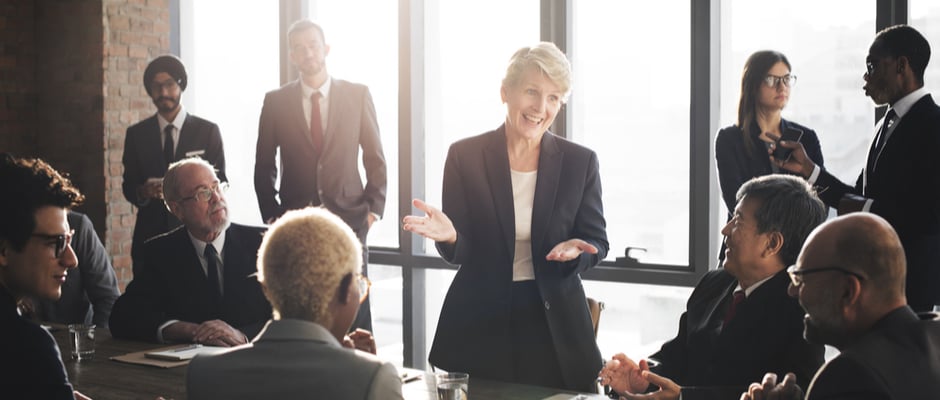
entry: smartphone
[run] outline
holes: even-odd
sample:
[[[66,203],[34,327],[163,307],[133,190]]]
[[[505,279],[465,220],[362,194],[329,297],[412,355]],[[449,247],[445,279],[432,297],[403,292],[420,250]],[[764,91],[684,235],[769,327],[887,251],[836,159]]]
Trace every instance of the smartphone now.
[[[802,130],[790,127],[787,127],[784,131],[780,140],[793,141],[799,142],[803,134]],[[790,149],[779,146],[779,139],[777,145],[773,153],[775,160],[786,162],[790,157],[792,153],[792,149]]]

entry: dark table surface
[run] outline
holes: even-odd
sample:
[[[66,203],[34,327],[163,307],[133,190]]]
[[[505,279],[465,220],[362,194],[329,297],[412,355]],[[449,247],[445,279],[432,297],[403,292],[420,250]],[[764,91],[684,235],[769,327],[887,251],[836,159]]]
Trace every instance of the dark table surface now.
[[[53,333],[60,347],[69,378],[75,389],[95,400],[122,399],[155,399],[162,396],[166,399],[186,399],[185,384],[187,366],[168,368],[129,364],[110,360],[112,357],[166,346],[159,344],[113,339],[108,330],[96,330],[96,352],[94,360],[79,362],[69,359],[70,349],[67,330],[57,329]],[[471,376],[469,386],[469,399],[476,400],[539,400],[551,397],[551,400],[568,400],[607,399],[600,395],[582,395],[549,388],[476,379]],[[417,379],[402,385],[404,398],[410,400],[435,400],[437,395],[433,374],[425,373]],[[422,372],[408,369],[411,374]]]

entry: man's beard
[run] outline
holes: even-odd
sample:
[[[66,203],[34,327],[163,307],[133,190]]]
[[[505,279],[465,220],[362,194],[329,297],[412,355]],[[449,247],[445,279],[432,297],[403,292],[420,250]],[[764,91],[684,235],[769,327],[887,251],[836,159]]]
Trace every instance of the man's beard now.
[[[159,111],[164,113],[168,112],[172,112],[178,108],[180,103],[180,99],[166,96],[162,96],[153,102]],[[169,106],[165,105],[167,100],[169,100]]]

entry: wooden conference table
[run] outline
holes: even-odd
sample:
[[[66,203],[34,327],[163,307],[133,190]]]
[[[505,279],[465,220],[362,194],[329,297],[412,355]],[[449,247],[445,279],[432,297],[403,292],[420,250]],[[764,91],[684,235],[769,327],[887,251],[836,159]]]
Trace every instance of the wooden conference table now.
[[[79,363],[69,358],[70,348],[67,329],[57,329],[52,332],[60,348],[70,381],[75,389],[95,400],[122,399],[155,399],[161,396],[167,399],[186,400],[185,385],[187,366],[164,368],[111,361],[111,357],[163,347],[157,344],[113,339],[108,330],[96,330],[95,359]],[[607,399],[604,395],[592,394],[581,395],[549,388],[476,379],[471,376],[469,388],[469,398],[473,400],[539,400],[547,398],[554,400],[584,400]],[[433,375],[426,374],[404,384],[402,389],[405,400],[437,400],[437,395]],[[411,372],[422,372],[415,370],[407,370]]]

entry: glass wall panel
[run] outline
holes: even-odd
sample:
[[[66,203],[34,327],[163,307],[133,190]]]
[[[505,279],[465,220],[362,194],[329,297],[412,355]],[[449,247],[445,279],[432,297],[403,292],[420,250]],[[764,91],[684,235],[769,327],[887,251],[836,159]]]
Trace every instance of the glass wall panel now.
[[[573,128],[568,137],[597,151],[600,162],[604,204],[610,247],[608,258],[622,257],[627,246],[645,248],[648,252],[638,255],[642,262],[688,265],[690,213],[689,196],[690,169],[689,127],[690,109],[690,2],[686,0],[668,0],[645,3],[640,11],[635,3],[616,0],[574,2],[573,92],[568,107],[572,107]],[[667,14],[672,23],[665,26],[661,18],[650,17]]]

